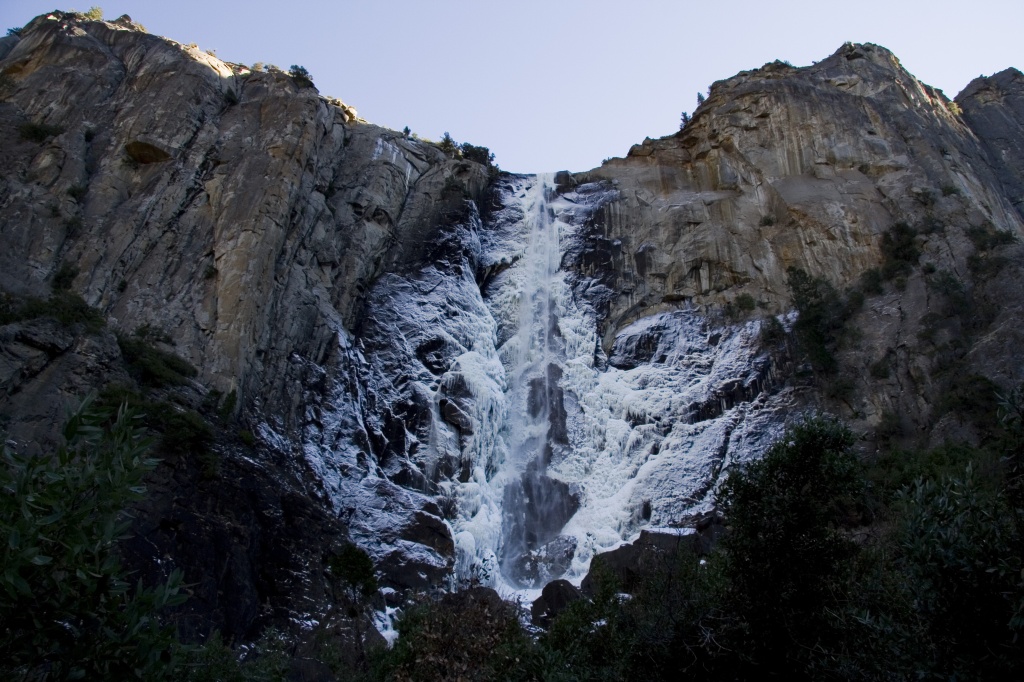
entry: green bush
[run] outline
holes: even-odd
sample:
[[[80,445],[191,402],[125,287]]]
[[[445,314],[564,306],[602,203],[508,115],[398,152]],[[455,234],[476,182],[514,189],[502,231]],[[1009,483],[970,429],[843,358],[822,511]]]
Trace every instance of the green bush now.
[[[177,673],[184,682],[278,682],[286,679],[290,660],[288,649],[291,643],[276,629],[267,629],[256,642],[246,647],[244,651],[235,651],[223,641],[219,632],[214,631],[201,647],[188,647],[184,649],[184,660]]]
[[[302,66],[298,65],[292,65],[289,70],[289,74],[296,82],[301,87],[314,87],[313,78],[309,71]]]
[[[456,143],[449,133],[445,131],[441,140],[437,145],[440,150],[450,157],[456,158],[460,156],[461,152],[458,143]]]
[[[890,366],[890,360],[888,355],[885,356],[869,366],[869,373],[871,377],[878,379],[885,379],[889,378],[891,373]]]
[[[982,226],[974,227],[967,229],[967,234],[978,251],[988,251],[1006,245],[1017,242],[1015,235],[1011,232],[996,229],[990,222]]]
[[[532,642],[520,624],[518,609],[515,605],[500,600],[495,593],[481,587],[446,596],[437,602],[425,601],[408,609],[396,625],[400,635],[393,648],[381,652],[375,666],[375,678],[381,680],[405,680],[409,682],[464,679],[485,682],[492,680],[531,680],[533,649]]]
[[[856,514],[864,492],[858,461],[852,450],[854,435],[839,423],[819,416],[791,427],[760,459],[729,475],[719,492],[719,503],[729,519],[730,531],[722,542],[727,555],[725,571],[731,585],[733,605],[749,628],[749,649],[769,670],[797,670],[806,665],[804,648],[827,636],[826,612],[842,603],[842,586],[857,548],[842,529],[859,518]]]
[[[31,319],[48,318],[55,320],[65,327],[72,328],[81,325],[87,332],[94,333],[105,327],[105,319],[98,311],[90,306],[77,294],[67,291],[58,291],[48,299],[29,298],[16,305],[12,305],[6,315],[6,323]]]
[[[344,583],[350,597],[354,601],[359,601],[359,597],[369,597],[377,591],[378,587],[375,576],[373,562],[366,552],[353,544],[349,544],[336,554],[332,555],[328,561],[328,567],[332,575]]]
[[[904,222],[898,222],[892,226],[888,232],[884,234],[881,243],[881,249],[883,257],[881,272],[884,279],[889,280],[909,273],[920,257],[920,252],[915,243],[916,231]]]
[[[877,268],[870,268],[862,273],[859,283],[860,288],[865,294],[872,295],[878,295],[884,293],[883,284],[883,279],[882,272]]]
[[[774,346],[784,341],[786,337],[786,332],[784,327],[780,321],[774,316],[769,316],[762,319],[760,330],[760,340],[763,346]]]
[[[159,435],[158,448],[161,453],[168,455],[190,455],[197,458],[201,472],[207,479],[218,475],[219,461],[211,447],[214,440],[214,431],[198,412],[161,400],[150,400],[129,386],[111,382],[98,393],[97,404],[104,407],[126,404],[138,415],[144,425]]]
[[[834,354],[850,311],[837,290],[824,278],[812,277],[802,270],[791,266],[787,272],[793,303],[799,314],[793,329],[801,348],[817,372],[826,375],[833,375],[839,367]]]
[[[55,291],[66,291],[70,289],[74,279],[79,273],[79,269],[75,266],[69,263],[63,263],[53,277],[52,286]]]
[[[30,455],[4,450],[0,476],[0,562],[0,669],[5,679],[59,680],[82,679],[163,679],[176,648],[173,631],[160,624],[159,611],[185,600],[179,593],[181,575],[175,571],[164,584],[152,588],[130,582],[117,557],[116,543],[125,537],[131,522],[124,510],[143,496],[142,477],[155,466],[129,412],[122,408],[112,420],[109,414],[90,409],[88,402],[68,420],[64,430],[65,442],[54,454]]]
[[[85,185],[73,185],[68,190],[68,195],[72,197],[75,201],[80,203],[88,191],[88,187]]]
[[[754,310],[756,306],[756,302],[752,295],[748,293],[741,293],[736,297],[735,302],[737,308],[741,311],[748,312]]]
[[[495,156],[487,147],[477,146],[467,143],[462,143],[459,147],[460,153],[464,159],[486,166],[492,166]]]
[[[978,483],[969,464],[962,475],[938,480],[920,478],[901,494],[900,502],[903,507],[899,538],[902,566],[919,612],[927,618],[927,634],[935,642],[933,668],[946,679],[1013,679],[1024,661],[1020,639],[1024,625],[1024,577],[1021,553],[1007,550],[1021,545],[1020,531],[1014,524],[1021,510],[1007,509],[1005,497]]]
[[[117,338],[122,354],[129,366],[130,372],[136,380],[145,385],[155,387],[183,385],[197,375],[197,370],[189,363],[175,354],[163,351],[150,344],[145,337],[132,337],[119,333]]]

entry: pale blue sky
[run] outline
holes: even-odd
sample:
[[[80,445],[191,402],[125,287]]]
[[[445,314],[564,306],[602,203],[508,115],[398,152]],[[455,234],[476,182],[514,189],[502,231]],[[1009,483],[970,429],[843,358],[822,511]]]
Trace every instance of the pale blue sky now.
[[[847,41],[880,43],[892,50],[915,76],[953,96],[973,78],[1013,66],[1024,69],[1024,0],[894,0],[810,1],[566,0],[495,2],[488,0],[340,0],[336,2],[289,1],[137,0],[99,3],[108,19],[127,13],[154,33],[216,51],[219,57],[232,62],[306,66],[322,94],[340,97],[373,123],[399,129],[406,125],[423,137],[439,139],[446,130],[457,140],[490,147],[502,168],[519,172],[589,169],[606,157],[625,155],[631,144],[677,131],[680,112],[694,110],[696,94],[712,82],[779,58],[800,66],[826,57]],[[19,25],[53,8],[56,0],[0,0],[0,30]]]

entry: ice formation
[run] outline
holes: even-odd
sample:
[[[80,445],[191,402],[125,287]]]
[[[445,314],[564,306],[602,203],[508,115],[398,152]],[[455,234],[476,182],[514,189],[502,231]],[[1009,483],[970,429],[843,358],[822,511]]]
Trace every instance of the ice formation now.
[[[355,336],[340,335],[337,366],[324,372],[329,393],[307,434],[304,454],[357,541],[383,566],[415,566],[423,587],[447,574],[454,583],[482,583],[528,594],[559,576],[580,582],[594,554],[628,541],[644,527],[678,527],[713,504],[713,491],[723,467],[758,454],[782,428],[793,401],[792,390],[775,384],[771,358],[761,350],[758,321],[727,325],[687,306],[641,319],[618,331],[607,357],[598,336],[599,317],[582,292],[595,284],[561,267],[566,249],[578,239],[588,204],[614,199],[613,190],[594,188],[558,196],[551,175],[515,177],[501,184],[501,206],[483,221],[468,200],[466,218],[442,233],[431,255],[418,268],[381,277],[370,293],[368,320]],[[455,548],[421,529],[446,523]]]

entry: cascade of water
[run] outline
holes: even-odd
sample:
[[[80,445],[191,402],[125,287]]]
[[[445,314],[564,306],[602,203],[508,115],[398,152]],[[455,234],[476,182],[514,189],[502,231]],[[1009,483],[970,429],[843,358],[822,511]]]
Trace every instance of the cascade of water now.
[[[504,577],[516,587],[536,587],[563,573],[571,561],[575,548],[575,539],[559,536],[559,532],[579,506],[566,484],[547,476],[547,468],[558,451],[567,446],[565,409],[560,385],[563,344],[559,334],[555,290],[562,283],[559,274],[560,256],[557,221],[549,202],[552,191],[552,176],[539,176],[524,198],[524,216],[529,232],[529,242],[524,258],[518,333],[512,341],[516,346],[508,356],[510,420],[508,433],[510,464],[518,475],[510,477],[503,494],[500,563]]]

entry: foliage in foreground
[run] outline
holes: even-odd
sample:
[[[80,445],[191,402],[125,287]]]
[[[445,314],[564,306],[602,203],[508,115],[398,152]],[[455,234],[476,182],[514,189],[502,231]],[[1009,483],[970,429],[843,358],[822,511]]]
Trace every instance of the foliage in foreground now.
[[[140,438],[132,416],[123,408],[108,425],[109,415],[86,406],[71,417],[64,430],[66,443],[55,454],[35,455],[12,452],[5,447],[0,475],[0,528],[2,567],[0,574],[0,667],[5,679],[154,679],[170,665],[176,645],[173,634],[156,616],[162,608],[184,601],[179,592],[181,574],[173,573],[165,583],[152,588],[133,582],[121,567],[115,544],[126,535],[130,522],[123,509],[143,496],[142,477],[157,463],[146,455],[147,445]]]

